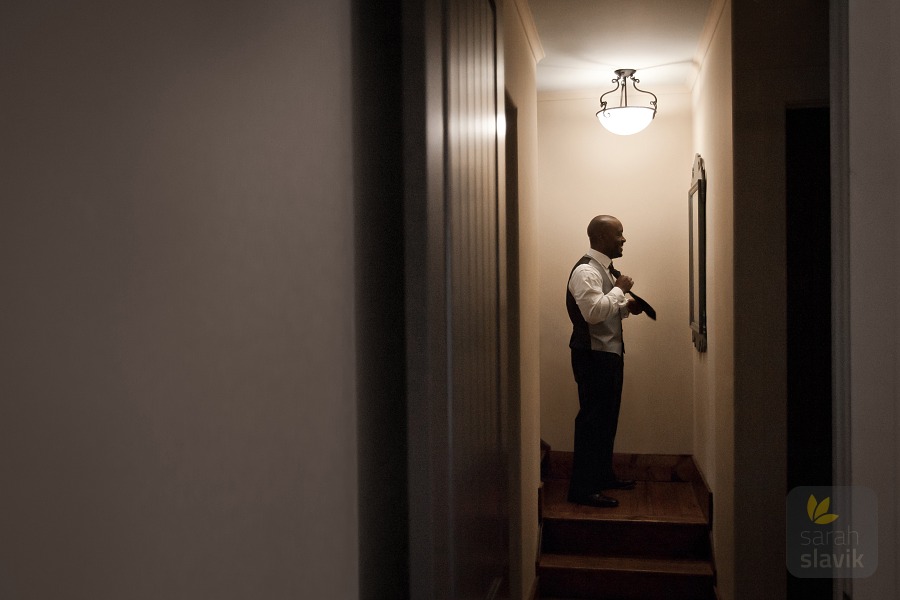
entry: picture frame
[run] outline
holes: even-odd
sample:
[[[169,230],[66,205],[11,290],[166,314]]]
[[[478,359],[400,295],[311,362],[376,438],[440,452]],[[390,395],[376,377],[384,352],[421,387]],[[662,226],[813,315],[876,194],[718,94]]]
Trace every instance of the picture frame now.
[[[689,295],[690,323],[693,344],[698,352],[705,352],[707,348],[706,289],[706,198],[707,184],[705,164],[700,154],[696,154],[693,162],[691,184],[688,193],[689,231]]]

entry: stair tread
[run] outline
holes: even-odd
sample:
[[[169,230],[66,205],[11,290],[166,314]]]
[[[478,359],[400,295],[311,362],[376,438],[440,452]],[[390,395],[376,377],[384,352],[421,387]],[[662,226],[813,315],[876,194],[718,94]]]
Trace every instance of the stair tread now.
[[[635,572],[708,577],[713,577],[713,568],[709,560],[693,559],[660,558],[640,557],[611,557],[553,554],[542,554],[538,564],[539,568],[560,568],[574,570]]]
[[[637,481],[634,490],[611,490],[603,493],[620,501],[620,505],[615,508],[598,508],[574,504],[567,501],[568,481],[562,480],[552,480],[544,482],[544,519],[588,520],[595,521],[642,521],[706,525],[707,521],[695,497],[690,483],[680,482]]]

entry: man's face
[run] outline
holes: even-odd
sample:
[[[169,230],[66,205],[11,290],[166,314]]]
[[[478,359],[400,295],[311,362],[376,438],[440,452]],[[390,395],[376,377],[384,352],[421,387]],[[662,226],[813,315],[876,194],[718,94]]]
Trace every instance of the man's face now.
[[[626,240],[623,235],[623,225],[617,220],[606,223],[603,229],[603,238],[604,247],[601,251],[612,259],[618,258],[622,256],[624,244]]]

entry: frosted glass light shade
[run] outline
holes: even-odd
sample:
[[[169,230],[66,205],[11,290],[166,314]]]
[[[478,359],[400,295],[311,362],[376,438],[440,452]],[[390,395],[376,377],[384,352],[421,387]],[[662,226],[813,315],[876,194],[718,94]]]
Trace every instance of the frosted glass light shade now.
[[[629,135],[640,132],[648,126],[652,121],[655,115],[655,110],[649,107],[635,106],[625,106],[623,107],[607,108],[597,112],[596,115],[601,124],[610,132],[619,135]]]

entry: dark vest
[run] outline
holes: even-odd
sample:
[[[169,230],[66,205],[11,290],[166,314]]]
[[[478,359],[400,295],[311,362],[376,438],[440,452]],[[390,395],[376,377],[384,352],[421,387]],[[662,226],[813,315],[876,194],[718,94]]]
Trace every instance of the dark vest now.
[[[591,258],[586,255],[574,265],[567,280],[566,297],[566,303],[568,314],[573,326],[573,330],[570,338],[569,347],[577,349],[591,349],[591,339],[589,325],[584,319],[578,307],[574,297],[568,289],[568,282],[577,267],[590,262]]]

